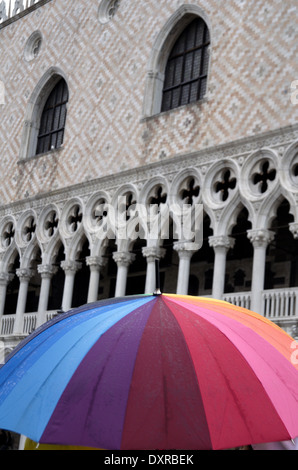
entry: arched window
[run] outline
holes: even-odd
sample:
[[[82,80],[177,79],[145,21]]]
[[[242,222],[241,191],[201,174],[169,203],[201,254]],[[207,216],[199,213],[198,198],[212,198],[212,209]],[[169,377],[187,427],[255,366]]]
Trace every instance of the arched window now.
[[[68,88],[65,80],[61,78],[51,92],[46,102],[41,115],[39,131],[37,140],[36,155],[47,152],[52,149],[57,149],[62,145],[63,141],[66,120],[68,96]]]
[[[202,18],[196,18],[186,27],[175,43],[169,56],[165,72],[165,76],[161,111],[166,111],[202,99],[206,93],[208,68],[209,62],[209,51],[210,39],[208,27]]]

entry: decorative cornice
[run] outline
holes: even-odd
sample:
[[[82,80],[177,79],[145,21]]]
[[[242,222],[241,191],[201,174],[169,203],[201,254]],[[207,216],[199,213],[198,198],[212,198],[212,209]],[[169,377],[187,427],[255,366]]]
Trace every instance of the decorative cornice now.
[[[106,176],[89,181],[58,189],[54,191],[38,194],[32,197],[7,204],[0,207],[0,218],[8,214],[22,212],[28,208],[32,208],[36,209],[42,207],[46,204],[61,202],[66,202],[71,198],[75,198],[79,192],[81,197],[88,197],[98,190],[99,186],[102,190],[113,192],[120,186],[129,182],[134,182],[138,184],[144,184],[148,179],[162,174],[167,177],[176,173],[181,170],[190,167],[201,168],[203,175],[205,171],[204,167],[224,158],[231,158],[244,159],[256,150],[269,147],[273,149],[282,146],[288,146],[298,138],[298,124],[281,128],[257,136],[247,137],[239,140],[191,153],[176,155],[168,159],[163,160],[115,174]]]

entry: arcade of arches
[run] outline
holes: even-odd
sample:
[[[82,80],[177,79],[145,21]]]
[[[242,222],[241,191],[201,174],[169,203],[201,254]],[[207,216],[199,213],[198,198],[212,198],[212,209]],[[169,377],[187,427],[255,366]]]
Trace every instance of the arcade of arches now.
[[[160,260],[161,288],[163,292],[207,296],[212,296],[253,310],[272,319],[294,336],[298,336],[297,324],[298,312],[298,211],[297,206],[298,184],[296,172],[298,162],[297,141],[287,145],[276,144],[277,136],[272,136],[272,147],[245,153],[245,147],[233,145],[229,150],[233,156],[213,159],[204,154],[177,160],[175,164],[166,160],[152,166],[79,185],[13,205],[0,215],[0,337],[25,335],[58,313],[83,304],[110,297],[155,292],[155,258]],[[194,216],[195,228],[203,228],[199,242],[195,236],[177,232],[176,215],[168,209],[186,206]],[[164,227],[159,227],[155,240],[148,237],[148,223],[151,206],[156,209],[155,218],[168,211],[168,236],[162,236]],[[110,235],[111,222],[117,213],[121,221],[119,234]],[[127,237],[119,236],[124,228]]]
[[[247,209],[242,206],[239,210],[229,237],[219,237],[219,241],[214,238],[208,214],[204,213],[203,242],[202,247],[196,251],[180,250],[176,240],[171,237],[163,242],[161,247],[148,249],[145,240],[136,239],[126,259],[117,259],[113,254],[118,252],[115,240],[109,240],[103,252],[100,260],[91,256],[88,239],[83,235],[74,263],[70,267],[65,261],[65,251],[62,241],[57,248],[55,259],[50,269],[43,266],[40,248],[35,249],[28,269],[20,269],[20,257],[17,250],[9,268],[9,277],[6,287],[6,294],[2,313],[4,317],[14,315],[20,307],[21,284],[25,283],[27,287],[26,298],[23,304],[24,313],[41,312],[40,304],[42,284],[45,279],[49,280],[46,305],[43,301],[44,312],[60,311],[66,308],[73,308],[88,302],[119,295],[142,294],[151,287],[146,288],[146,277],[148,283],[148,267],[150,258],[160,257],[161,288],[163,292],[208,296],[214,295],[214,289],[218,288],[214,271],[217,250],[223,250],[225,255],[224,274],[222,281],[222,297],[234,301],[239,293],[245,307],[251,307],[254,246],[249,236],[252,227]],[[289,230],[289,224],[293,222],[288,201],[284,198],[279,205],[270,227],[271,238],[265,242],[264,290],[298,288],[298,241]],[[177,285],[179,274],[179,264],[185,255],[189,261],[187,278],[183,284]],[[120,265],[125,268],[125,276],[117,292],[117,273]],[[65,294],[67,276],[72,276],[72,282],[67,299]],[[97,277],[91,286],[92,273],[96,273]],[[38,319],[31,326],[35,327],[39,323]]]

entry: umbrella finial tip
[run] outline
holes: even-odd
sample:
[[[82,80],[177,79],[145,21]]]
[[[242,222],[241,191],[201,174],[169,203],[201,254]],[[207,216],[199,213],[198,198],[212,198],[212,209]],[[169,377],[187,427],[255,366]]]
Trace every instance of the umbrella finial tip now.
[[[160,276],[159,263],[159,259],[155,259],[155,268],[156,284],[156,288],[154,292],[154,295],[161,295],[160,284]]]
[[[155,290],[153,294],[155,296],[162,295],[162,293],[159,288]]]

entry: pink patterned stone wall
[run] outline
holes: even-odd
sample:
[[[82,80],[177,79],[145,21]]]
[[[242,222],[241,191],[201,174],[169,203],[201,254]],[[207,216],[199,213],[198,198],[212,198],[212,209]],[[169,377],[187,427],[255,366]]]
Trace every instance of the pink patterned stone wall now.
[[[114,17],[104,25],[99,21],[98,14],[100,2],[96,0],[54,0],[0,30],[0,78],[5,88],[5,103],[0,105],[0,206],[40,194],[145,165],[175,156],[187,154],[291,125],[297,122],[298,106],[291,103],[291,82],[298,78],[297,61],[297,8],[295,0],[253,2],[249,0],[185,0],[185,4],[198,5],[205,13],[211,25],[211,57],[207,96],[203,101],[143,119],[143,105],[148,64],[157,35],[165,24],[184,2],[177,0],[120,0]],[[67,79],[70,96],[63,149],[33,158],[19,160],[27,106],[36,86],[48,69],[55,66],[62,70]],[[24,56],[25,45],[30,35],[38,30],[42,35],[42,43],[38,56],[28,62]]]

